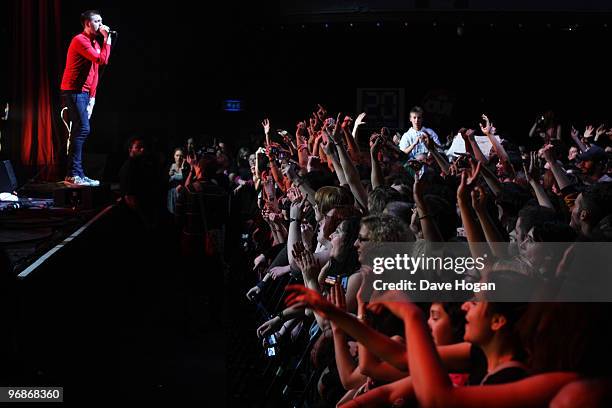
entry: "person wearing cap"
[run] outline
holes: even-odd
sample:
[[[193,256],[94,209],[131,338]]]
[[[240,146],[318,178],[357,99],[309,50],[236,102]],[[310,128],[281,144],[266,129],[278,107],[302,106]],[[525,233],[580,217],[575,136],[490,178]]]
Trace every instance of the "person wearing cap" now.
[[[604,150],[600,147],[596,145],[591,145],[588,150],[580,154],[576,157],[577,167],[580,168],[582,181],[586,184],[593,184],[599,182],[612,182],[612,179],[606,173],[608,157]]]

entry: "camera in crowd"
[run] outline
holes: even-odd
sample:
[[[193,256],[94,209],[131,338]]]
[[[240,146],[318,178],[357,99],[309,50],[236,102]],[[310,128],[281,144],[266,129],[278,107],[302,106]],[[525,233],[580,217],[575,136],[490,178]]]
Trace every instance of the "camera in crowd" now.
[[[265,337],[263,343],[266,357],[275,358],[279,356],[280,352],[280,347],[278,339],[275,333]]]

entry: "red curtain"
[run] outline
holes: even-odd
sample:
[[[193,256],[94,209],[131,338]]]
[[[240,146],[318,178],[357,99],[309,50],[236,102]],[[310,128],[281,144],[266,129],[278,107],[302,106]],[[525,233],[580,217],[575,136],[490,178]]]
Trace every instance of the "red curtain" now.
[[[13,24],[14,42],[14,57],[13,100],[12,109],[14,125],[11,137],[16,138],[19,142],[11,143],[14,160],[18,158],[22,165],[35,167],[40,170],[44,167],[54,168],[59,162],[61,134],[59,124],[59,88],[62,63],[60,41],[61,37],[60,0],[22,0],[15,3]]]

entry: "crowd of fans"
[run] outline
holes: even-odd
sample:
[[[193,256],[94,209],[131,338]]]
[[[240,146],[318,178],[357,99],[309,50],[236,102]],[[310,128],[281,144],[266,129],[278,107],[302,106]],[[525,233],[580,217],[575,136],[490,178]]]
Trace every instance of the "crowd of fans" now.
[[[485,297],[466,296],[455,301],[418,302],[401,292],[374,290],[372,267],[367,254],[376,243],[466,242],[475,256],[485,244],[495,255],[505,251],[504,241],[519,247],[520,257],[476,278],[488,282],[511,282],[529,290],[541,281],[560,282],[567,279],[563,267],[575,243],[612,241],[611,128],[587,126],[583,133],[573,128],[566,133],[552,111],[538,117],[523,141],[501,136],[487,115],[477,118],[477,130],[462,127],[452,139],[442,142],[434,130],[423,126],[424,110],[417,106],[410,110],[411,127],[404,134],[385,127],[370,135],[364,135],[365,114],[333,117],[320,104],[309,120],[297,123],[295,135],[280,129],[273,132],[270,120],[263,120],[263,147],[242,147],[234,155],[225,143],[216,141],[203,148],[192,137],[175,149],[165,172],[137,137],[129,142],[130,157],[120,172],[123,201],[143,231],[157,231],[167,221],[180,228],[183,252],[227,259],[239,249],[253,260],[252,287],[246,294],[258,315],[256,334],[262,344],[262,354],[277,386],[267,390],[284,396],[289,405],[361,407],[395,406],[460,407],[486,406],[531,407],[609,406],[611,399],[609,336],[606,329],[609,303],[516,302],[506,303]],[[565,242],[565,250],[555,255],[537,253],[537,243]]]
[[[207,159],[187,161],[201,170],[188,170],[177,151],[169,176],[176,183],[169,194],[168,209],[181,197],[181,190],[201,177],[223,186],[233,196],[242,195],[242,248],[252,255],[254,286],[245,294],[258,310],[257,336],[263,344],[262,354],[274,368],[277,390],[296,406],[340,406],[345,407],[411,406],[446,407],[504,406],[511,407],[543,406],[562,407],[610,405],[609,337],[606,329],[609,303],[560,303],[497,302],[484,297],[459,299],[455,302],[412,303],[403,292],[372,290],[372,268],[366,257],[369,247],[380,242],[467,242],[474,253],[478,251],[477,243],[486,243],[494,252],[503,250],[499,243],[508,242],[520,247],[521,260],[479,277],[490,282],[509,280],[534,288],[538,281],[563,281],[562,256],[533,256],[534,242],[580,243],[612,241],[612,188],[611,177],[612,128],[587,126],[584,132],[563,129],[552,111],[539,116],[524,139],[501,136],[487,115],[474,119],[476,126],[461,128],[453,140],[441,141],[435,131],[424,126],[424,110],[417,106],[410,110],[411,128],[403,134],[384,127],[371,135],[363,134],[365,114],[356,116],[331,115],[320,104],[307,121],[298,122],[295,134],[273,129],[270,119],[262,122],[265,141],[253,153],[242,147],[235,162],[219,144],[214,169],[209,171]],[[225,174],[223,183],[215,179],[219,174]]]

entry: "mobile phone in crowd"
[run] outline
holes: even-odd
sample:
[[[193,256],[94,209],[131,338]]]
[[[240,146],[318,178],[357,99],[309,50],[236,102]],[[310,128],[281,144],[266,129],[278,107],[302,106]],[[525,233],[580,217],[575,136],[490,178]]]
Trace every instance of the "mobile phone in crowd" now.
[[[273,347],[268,347],[266,350],[266,356],[270,357],[274,357],[277,356],[277,352],[276,347],[272,346]]]
[[[269,345],[275,345],[277,344],[277,340],[275,335],[273,334],[269,336],[268,336],[266,340]]]
[[[330,286],[334,286],[336,284],[338,276],[327,276],[325,280],[325,284]]]

